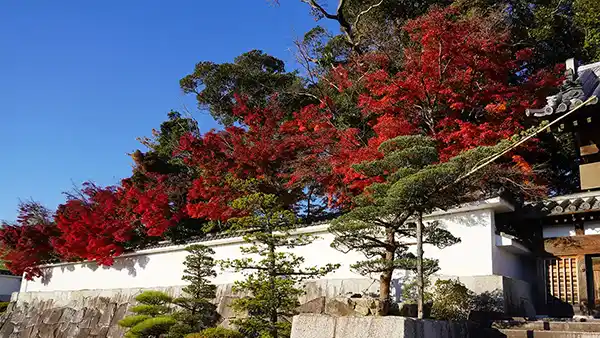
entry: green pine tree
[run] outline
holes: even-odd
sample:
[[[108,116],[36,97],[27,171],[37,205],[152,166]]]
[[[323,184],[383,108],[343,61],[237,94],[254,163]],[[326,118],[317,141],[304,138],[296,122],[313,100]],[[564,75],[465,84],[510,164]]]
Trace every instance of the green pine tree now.
[[[500,164],[489,165],[467,178],[462,177],[469,170],[508,145],[509,140],[492,147],[480,147],[466,152],[446,162],[440,162],[435,140],[424,136],[401,136],[382,143],[379,149],[385,156],[381,159],[356,165],[356,170],[370,177],[378,176],[384,178],[383,182],[373,184],[355,199],[355,208],[332,223],[330,230],[336,237],[332,246],[344,252],[355,250],[363,253],[367,259],[352,265],[356,271],[365,275],[376,273],[380,274],[380,314],[387,314],[391,306],[390,288],[393,272],[398,269],[416,272],[419,316],[423,316],[424,279],[437,270],[437,261],[423,258],[423,242],[442,248],[460,241],[436,222],[423,222],[423,216],[435,210],[452,208],[466,202],[483,198],[488,194],[497,194],[506,183],[518,181],[519,171],[513,167]],[[416,255],[408,251],[411,245],[416,245]]]
[[[178,322],[171,316],[172,312],[170,305],[174,299],[168,295],[159,291],[146,291],[135,297],[140,304],[130,308],[134,315],[126,317],[119,322],[120,326],[130,329],[125,334],[125,338],[154,338],[167,333],[171,327]]]
[[[192,245],[185,248],[189,254],[186,258],[184,264],[185,266],[184,275],[182,279],[190,283],[182,289],[183,294],[172,302],[182,309],[174,313],[174,318],[178,320],[178,323],[172,327],[170,332],[169,337],[181,337],[185,334],[197,332],[215,325],[218,318],[215,305],[211,302],[216,296],[216,286],[210,282],[209,278],[217,276],[214,270],[215,262],[213,258],[214,250],[202,245]]]
[[[328,264],[323,267],[303,267],[304,258],[282,250],[309,244],[315,238],[305,235],[290,235],[290,231],[295,228],[297,218],[294,212],[282,208],[276,196],[259,192],[252,188],[257,185],[257,181],[245,181],[240,184],[240,188],[248,192],[233,202],[232,207],[245,212],[246,216],[231,219],[234,229],[247,231],[245,241],[252,245],[241,249],[243,254],[258,257],[223,261],[223,268],[231,268],[237,271],[243,271],[246,275],[246,280],[235,282],[234,291],[250,294],[237,300],[231,305],[236,311],[245,312],[249,316],[233,321],[243,333],[253,337],[257,336],[275,338],[288,337],[291,329],[289,318],[295,314],[295,310],[299,305],[298,297],[304,293],[301,282],[307,279],[320,277],[336,269],[338,265]]]

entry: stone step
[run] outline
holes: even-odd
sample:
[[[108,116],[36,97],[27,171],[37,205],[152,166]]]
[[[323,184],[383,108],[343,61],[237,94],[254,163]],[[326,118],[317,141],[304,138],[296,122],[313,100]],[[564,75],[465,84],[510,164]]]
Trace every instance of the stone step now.
[[[548,331],[559,331],[564,332],[568,331],[577,332],[595,332],[600,333],[600,321],[583,322],[565,321],[532,321],[528,322],[514,321],[498,321],[493,323],[492,327],[498,329],[525,330]]]
[[[551,331],[529,330],[507,329],[499,330],[502,336],[508,338],[600,338],[600,332],[586,332],[564,331]]]

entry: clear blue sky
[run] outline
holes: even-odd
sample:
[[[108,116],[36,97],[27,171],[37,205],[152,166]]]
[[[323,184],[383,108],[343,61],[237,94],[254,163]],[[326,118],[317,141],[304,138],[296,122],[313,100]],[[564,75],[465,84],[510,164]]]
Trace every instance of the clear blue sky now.
[[[63,192],[84,181],[90,180],[103,185],[114,184],[131,173],[131,159],[126,154],[140,147],[135,137],[150,135],[152,128],[158,127],[170,109],[180,110],[185,105],[193,110],[203,132],[215,127],[214,121],[206,113],[198,112],[193,98],[184,96],[178,86],[179,79],[192,71],[196,62],[206,60],[225,62],[250,49],[261,49],[284,60],[293,68],[293,40],[315,25],[305,5],[298,0],[283,0],[279,7],[271,6],[267,0],[185,1],[143,0],[111,1],[29,1],[7,0],[0,4],[0,220],[14,220],[19,199],[34,199],[53,209],[64,200]]]

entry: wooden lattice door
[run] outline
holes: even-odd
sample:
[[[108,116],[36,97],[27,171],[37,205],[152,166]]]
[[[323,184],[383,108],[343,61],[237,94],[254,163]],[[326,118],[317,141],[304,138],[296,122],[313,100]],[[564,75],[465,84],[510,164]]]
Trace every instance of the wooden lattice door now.
[[[544,263],[546,274],[546,288],[547,292],[546,297],[547,304],[558,303],[565,303],[573,305],[579,304],[577,261],[576,257],[559,257],[555,258],[545,259]]]

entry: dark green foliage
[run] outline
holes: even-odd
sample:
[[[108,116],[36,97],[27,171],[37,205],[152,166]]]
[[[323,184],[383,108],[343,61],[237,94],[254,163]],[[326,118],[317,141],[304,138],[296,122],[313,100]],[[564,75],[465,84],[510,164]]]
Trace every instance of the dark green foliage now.
[[[245,338],[242,334],[236,331],[220,327],[216,327],[214,328],[210,328],[206,329],[201,332],[188,335],[184,338]]]
[[[180,307],[181,311],[176,312],[174,316],[182,325],[172,328],[182,333],[189,333],[207,328],[215,325],[218,316],[215,305],[211,301],[215,298],[216,286],[210,282],[208,278],[217,276],[214,270],[215,261],[211,256],[215,252],[211,249],[201,245],[191,245],[185,249],[189,253],[184,262],[185,267],[183,280],[190,283],[182,289],[183,293],[181,297],[174,299],[173,303]]]
[[[432,291],[432,295],[433,305],[431,311],[432,317],[438,320],[467,320],[470,311],[474,308],[475,294],[464,285],[457,280],[437,280]]]
[[[232,306],[236,311],[245,312],[248,316],[234,321],[241,331],[251,337],[255,336],[277,338],[289,336],[291,325],[286,319],[294,315],[298,305],[298,297],[305,292],[299,283],[306,279],[321,277],[334,270],[338,266],[329,264],[324,267],[301,267],[305,259],[288,252],[283,252],[283,248],[288,249],[309,244],[315,237],[302,235],[289,235],[296,223],[296,217],[293,212],[282,208],[276,196],[257,192],[254,188],[256,181],[240,182],[240,189],[244,189],[246,194],[233,202],[232,207],[245,211],[247,216],[232,219],[231,222],[236,230],[251,230],[244,240],[252,245],[241,249],[243,254],[258,256],[258,259],[248,258],[229,260],[222,262],[223,267],[245,272],[248,277],[243,281],[236,281],[233,291],[247,293],[251,295],[235,301]]]
[[[168,332],[171,327],[178,322],[170,316],[162,316],[160,317],[155,317],[147,319],[137,324],[130,329],[125,335],[126,338],[133,338],[146,337],[151,338],[158,337]]]
[[[131,310],[133,312],[142,315],[147,315],[153,317],[170,312],[170,308],[166,305],[156,305],[143,304],[132,307]]]
[[[129,338],[146,338],[157,337],[162,334],[166,334],[169,330],[171,326],[175,325],[177,322],[173,317],[169,315],[172,311],[169,305],[173,300],[169,295],[159,291],[147,291],[142,293],[135,298],[140,304],[133,307],[131,310],[135,315],[129,316],[119,321],[119,325],[123,327],[129,328],[125,336]]]
[[[136,301],[145,305],[153,305],[158,307],[162,307],[172,302],[172,297],[163,292],[157,291],[146,291],[135,297]]]
[[[152,317],[148,315],[132,315],[134,316],[129,316],[124,318],[120,320],[118,324],[123,327],[132,327]]]
[[[492,147],[480,147],[463,153],[445,162],[440,163],[434,139],[417,135],[398,137],[382,143],[379,149],[385,156],[381,159],[356,165],[355,169],[369,177],[379,177],[382,182],[372,184],[355,201],[355,208],[331,223],[330,231],[336,236],[331,246],[343,252],[354,250],[365,254],[366,260],[355,263],[352,267],[362,274],[380,273],[380,314],[388,314],[390,303],[390,282],[395,269],[414,271],[417,275],[419,294],[422,300],[424,290],[423,279],[437,270],[437,261],[423,259],[422,244],[428,244],[443,248],[460,241],[436,221],[423,221],[423,216],[436,210],[452,208],[462,203],[483,198],[490,194],[496,194],[510,182],[518,182],[520,173],[515,168],[492,164],[464,179],[464,174],[507,146],[510,140]],[[417,256],[409,251],[409,246],[417,244]]]
[[[402,285],[401,293],[402,303],[416,304],[418,300],[418,285],[416,276],[413,275],[406,279]],[[429,290],[431,283],[429,278],[424,278],[424,301],[429,303],[432,299],[432,294]]]
[[[177,321],[177,323],[170,327],[168,332],[165,336],[164,338],[181,338],[185,336],[191,332],[194,332],[195,330],[193,326],[187,323],[182,321],[178,318],[176,314],[175,313],[172,317]]]
[[[152,337],[162,335],[166,338],[182,338],[187,334],[213,326],[218,318],[215,305],[210,302],[215,296],[216,287],[209,282],[208,278],[216,276],[214,269],[213,250],[201,245],[192,245],[186,248],[189,254],[184,261],[185,269],[182,279],[190,283],[182,289],[183,295],[175,299],[160,291],[146,291],[135,297],[139,304],[130,309],[135,315],[127,317],[119,322],[120,326],[130,328],[126,337]],[[174,305],[180,309],[175,312]]]
[[[200,131],[198,127],[197,121],[190,117],[183,117],[178,111],[170,111],[167,115],[168,119],[161,123],[159,130],[153,130],[153,134],[151,138],[140,138],[140,142],[154,152],[161,158],[169,160],[177,160],[177,157],[173,156],[173,152],[178,148],[180,138],[184,135],[190,133],[196,136],[200,135]]]
[[[9,304],[11,303],[9,302],[0,302],[0,313],[2,313],[6,312],[7,309]]]
[[[452,4],[452,0],[422,0],[418,1],[404,0],[351,0],[343,1],[343,7],[327,7],[326,1],[302,1],[308,4],[314,17],[318,20],[326,18],[325,11],[329,14],[328,19],[337,20],[342,34],[331,34],[320,27],[307,33],[303,42],[310,52],[311,58],[320,67],[324,69],[340,63],[346,63],[353,52],[364,53],[371,51],[379,51],[392,56],[392,60],[399,59],[402,53],[403,42],[400,28],[405,21],[424,14],[430,7],[437,5],[444,6]]]
[[[233,113],[233,107],[238,103],[238,98],[243,98],[249,107],[263,107],[271,103],[271,99],[275,99],[281,108],[287,109],[290,113],[307,103],[315,101],[309,96],[303,95],[303,82],[296,72],[286,72],[284,62],[259,50],[254,50],[236,57],[233,63],[226,63],[218,64],[206,61],[197,64],[193,73],[180,80],[180,85],[185,93],[195,93],[199,109],[208,109],[214,118],[225,125],[230,125],[237,120]]]

